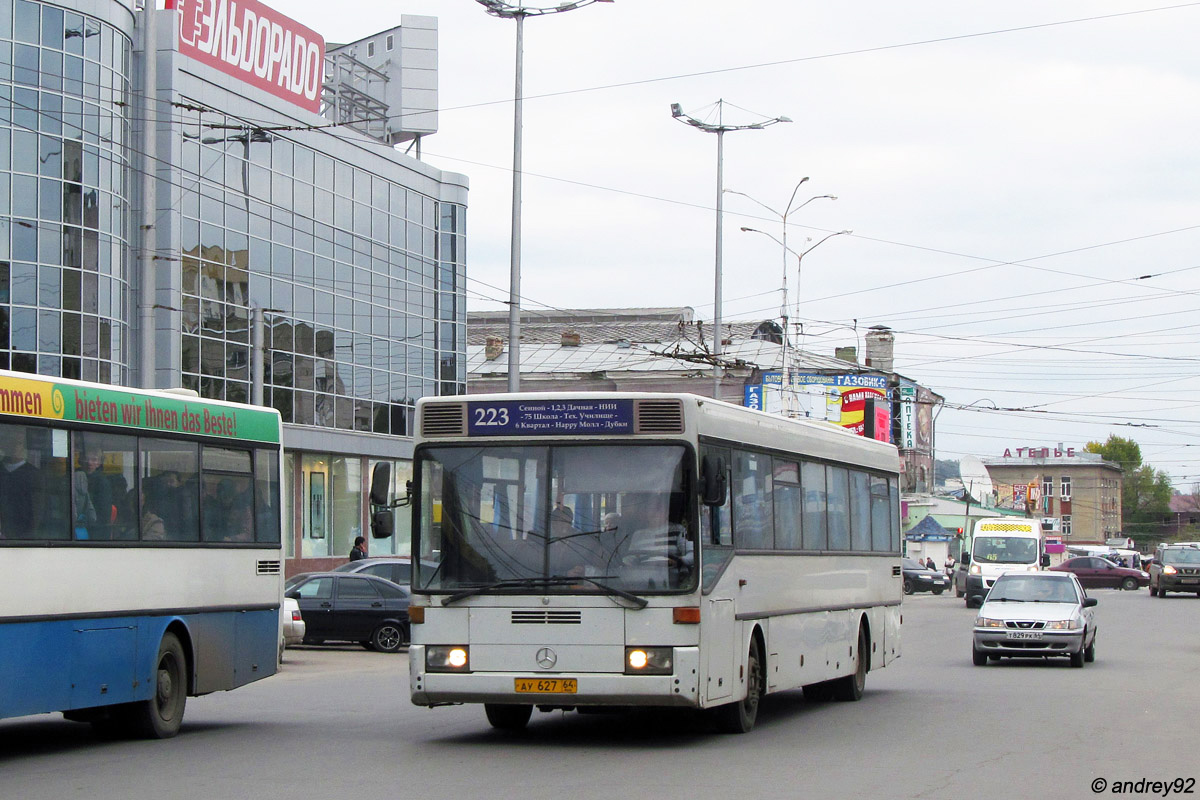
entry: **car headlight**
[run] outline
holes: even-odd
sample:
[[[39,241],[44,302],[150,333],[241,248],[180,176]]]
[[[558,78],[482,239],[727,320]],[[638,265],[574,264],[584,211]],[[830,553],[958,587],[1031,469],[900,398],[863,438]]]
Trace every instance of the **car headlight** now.
[[[971,564],[969,570],[970,574],[975,575],[981,575],[981,569],[978,564]]]
[[[988,628],[1001,628],[1005,627],[1004,622],[1000,620],[978,616],[974,623],[975,627]]]
[[[1059,620],[1047,622],[1045,626],[1046,630],[1076,630],[1083,627],[1082,619],[1076,618],[1065,620]]]
[[[457,672],[464,673],[470,671],[469,652],[467,646],[430,645],[425,648],[426,669],[431,672]]]
[[[1170,565],[1164,565],[1162,569],[1163,574],[1173,575],[1177,573],[1177,569]]]
[[[932,576],[924,575],[917,575],[918,579],[924,581],[929,581],[933,580]]]
[[[671,674],[673,669],[673,647],[627,647],[625,654],[625,674],[652,674],[656,675]]]
[[[1145,571],[1141,571],[1140,574],[1143,579],[1148,579],[1149,577],[1149,573]]]

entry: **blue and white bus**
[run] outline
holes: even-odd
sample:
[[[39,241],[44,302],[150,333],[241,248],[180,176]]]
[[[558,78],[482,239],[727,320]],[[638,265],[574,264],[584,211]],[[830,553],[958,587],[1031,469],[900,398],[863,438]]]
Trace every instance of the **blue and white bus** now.
[[[281,422],[274,410],[204,400],[178,393],[145,391],[0,371],[0,718],[55,712],[115,732],[165,738],[178,733],[187,697],[234,688],[276,673],[281,595],[280,476]]]
[[[511,729],[525,726],[534,710],[610,706],[667,706],[709,709],[720,728],[736,733],[752,728],[762,696],[802,687],[810,698],[858,700],[868,671],[881,668],[900,655],[899,460],[895,447],[852,434],[828,423],[791,420],[687,394],[558,393],[431,398],[419,401],[413,487],[413,588],[410,694],[418,706],[481,702],[493,727]],[[376,474],[371,493],[376,504],[386,501],[387,474]]]

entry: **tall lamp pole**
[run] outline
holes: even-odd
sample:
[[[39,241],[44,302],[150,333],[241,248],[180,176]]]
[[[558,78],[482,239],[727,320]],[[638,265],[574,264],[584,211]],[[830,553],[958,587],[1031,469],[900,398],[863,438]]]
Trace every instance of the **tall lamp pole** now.
[[[795,186],[784,211],[780,212],[745,193],[729,190],[729,194],[735,194],[745,198],[780,218],[782,240],[776,240],[782,247],[782,256],[783,257],[781,315],[783,326],[782,358],[783,362],[782,389],[785,398],[790,388],[789,333],[788,325],[787,255],[790,250],[787,244],[787,223],[789,215],[817,199],[837,200],[835,195],[820,195],[811,197],[798,205],[795,205],[796,196],[801,186],[810,179],[806,175]],[[748,228],[742,228],[743,231],[761,233],[763,232]],[[800,289],[797,283],[797,294]],[[803,257],[798,255],[798,259]]]
[[[519,339],[520,335],[520,274],[521,240],[522,142],[523,82],[523,25],[526,17],[566,12],[599,2],[610,3],[615,0],[569,0],[557,6],[544,8],[523,6],[519,1],[516,5],[499,0],[476,0],[489,14],[499,18],[516,20],[516,30],[513,160],[512,217],[510,247],[509,348],[507,388],[510,393],[519,391],[520,375]]]
[[[722,122],[724,100],[717,100],[717,123],[711,123],[686,114],[679,103],[671,104],[672,117],[705,132],[717,134],[717,178],[715,268],[715,304],[713,326],[713,397],[719,400],[721,375],[720,358],[722,350],[721,320],[722,300],[723,220],[723,136],[728,131],[759,130],[777,123],[791,123],[791,119],[784,115],[761,122],[745,125],[727,125]]]
[[[786,213],[797,210],[813,200],[823,198],[838,199],[829,195],[815,196],[794,209],[789,205],[789,211],[784,213],[784,237],[782,241],[770,233],[749,227],[741,227],[740,231],[760,234],[781,245],[784,253],[784,267],[783,294],[781,312],[783,323],[783,363],[782,390],[786,398],[791,388],[790,379],[790,366],[788,350],[788,323],[786,269],[786,258],[788,252],[797,257],[797,280],[796,284],[797,304],[799,303],[799,284],[803,257],[827,240],[836,236],[852,234],[851,230],[845,230],[831,233],[816,242],[801,252],[797,252],[786,245]],[[752,200],[748,195],[742,195]]]

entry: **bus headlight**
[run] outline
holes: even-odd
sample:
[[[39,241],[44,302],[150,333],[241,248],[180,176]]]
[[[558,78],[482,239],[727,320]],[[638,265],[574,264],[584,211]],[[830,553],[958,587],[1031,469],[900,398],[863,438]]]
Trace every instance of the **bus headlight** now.
[[[625,674],[651,674],[656,675],[671,674],[673,669],[673,647],[626,647]]]
[[[426,660],[426,669],[431,672],[469,672],[469,654],[467,646],[448,646],[430,645],[425,648]]]
[[[970,574],[975,575],[981,575],[981,569],[978,564],[971,564],[969,568]]]

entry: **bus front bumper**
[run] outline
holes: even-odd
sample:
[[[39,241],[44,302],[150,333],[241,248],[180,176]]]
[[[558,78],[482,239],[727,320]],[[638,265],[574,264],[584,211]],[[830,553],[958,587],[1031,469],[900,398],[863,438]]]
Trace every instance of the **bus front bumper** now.
[[[415,705],[426,706],[456,703],[499,703],[562,707],[569,706],[664,706],[697,707],[701,704],[698,681],[699,669],[699,650],[694,647],[674,647],[673,675],[630,675],[615,673],[520,671],[455,673],[426,671],[424,646],[414,645],[409,648],[411,700]],[[576,691],[572,693],[518,693],[515,687],[518,679],[557,679],[572,678],[576,680]]]

